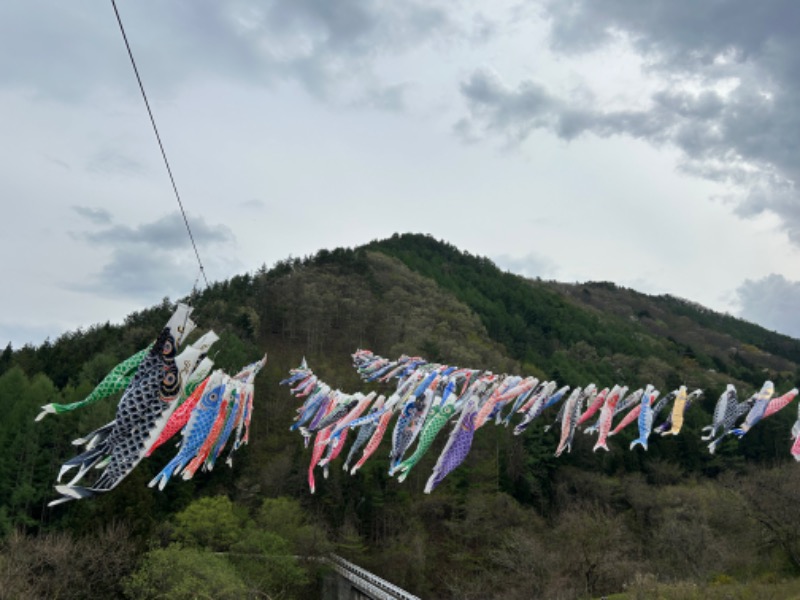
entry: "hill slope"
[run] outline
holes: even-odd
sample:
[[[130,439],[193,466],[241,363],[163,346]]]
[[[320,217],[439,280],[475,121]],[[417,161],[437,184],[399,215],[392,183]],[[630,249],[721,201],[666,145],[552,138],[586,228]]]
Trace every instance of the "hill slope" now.
[[[487,259],[473,256],[428,236],[407,234],[372,243],[368,247],[398,258],[412,269],[434,280],[477,313],[492,338],[504,345],[510,356],[576,385],[595,378],[605,385],[621,380],[639,385],[646,382],[671,389],[680,383],[699,387],[716,389],[730,381],[754,388],[770,377],[778,384],[790,384],[797,375],[800,358],[800,341],[764,329],[758,326],[668,296],[652,297],[608,283],[573,285],[527,279],[502,271]]]
[[[226,494],[240,513],[256,514],[264,498],[286,497],[303,506],[305,518],[323,524],[339,552],[424,597],[458,598],[571,597],[617,591],[639,571],[675,580],[706,581],[717,573],[738,578],[768,572],[794,576],[800,569],[800,544],[793,523],[800,523],[798,509],[783,499],[797,496],[787,449],[794,408],[765,421],[740,443],[732,440],[711,457],[699,441],[699,432],[725,383],[734,382],[744,395],[770,376],[782,392],[797,379],[800,342],[673,298],[649,296],[606,283],[574,285],[530,280],[501,271],[493,263],[426,236],[405,234],[354,249],[325,250],[303,260],[295,259],[214,285],[191,299],[201,329],[214,328],[222,338],[212,353],[218,365],[230,371],[268,351],[271,360],[258,378],[251,444],[231,469],[221,467],[190,482],[172,482],[161,495],[144,486],[175,450],[164,446],[116,489],[93,500],[46,510],[58,464],[72,454],[70,440],[113,418],[114,402],[33,424],[40,404],[81,399],[113,364],[144,346],[169,315],[170,302],[131,315],[122,326],[103,325],[65,335],[40,347],[8,351],[0,357],[0,441],[7,450],[0,458],[0,536],[19,526],[31,532],[54,529],[93,537],[99,523],[123,522],[143,549],[168,542],[178,511],[195,506],[195,498]],[[628,452],[629,434],[613,438],[611,454],[592,454],[589,436],[578,435],[573,453],[554,459],[557,432],[537,426],[517,438],[502,426],[481,428],[467,461],[430,497],[421,490],[444,440],[440,438],[402,486],[388,477],[385,447],[353,478],[335,466],[314,497],[308,495],[305,480],[310,451],[289,428],[298,402],[276,383],[305,356],[312,368],[330,384],[351,392],[366,387],[353,373],[349,354],[359,346],[393,358],[404,352],[468,367],[552,377],[571,385],[655,384],[664,391],[682,383],[707,389],[707,399],[691,411],[681,436],[653,439],[649,452]]]

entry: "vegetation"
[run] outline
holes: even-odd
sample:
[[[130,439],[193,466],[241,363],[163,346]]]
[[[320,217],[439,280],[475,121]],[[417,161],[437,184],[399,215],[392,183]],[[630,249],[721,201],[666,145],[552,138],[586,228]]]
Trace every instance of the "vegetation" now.
[[[121,325],[106,324],[63,335],[38,347],[7,348],[0,355],[0,443],[0,598],[84,597],[87,584],[98,595],[117,597],[194,597],[200,588],[213,597],[309,598],[317,595],[324,572],[314,558],[333,551],[423,597],[470,598],[699,597],[791,597],[797,593],[800,564],[798,478],[788,452],[792,407],[761,423],[740,442],[729,440],[712,457],[698,439],[716,400],[729,381],[747,395],[769,377],[784,392],[799,379],[800,342],[672,297],[652,297],[608,283],[565,284],[520,278],[429,236],[399,235],[358,248],[324,251],[220,282],[190,299],[202,328],[213,328],[221,337],[213,352],[217,365],[231,372],[269,351],[269,364],[258,376],[250,446],[238,453],[232,470],[221,466],[188,482],[172,481],[162,493],[145,486],[175,450],[167,443],[116,489],[94,499],[46,509],[60,463],[74,452],[70,440],[114,418],[115,400],[33,423],[41,404],[81,400],[114,364],[145,346],[170,315],[171,301],[132,315]],[[334,466],[313,497],[305,489],[309,451],[289,428],[298,402],[276,383],[303,358],[329,383],[347,390],[387,388],[360,383],[350,365],[349,353],[364,346],[388,357],[409,353],[464,366],[550,377],[571,385],[653,384],[665,391],[683,383],[706,390],[706,398],[690,410],[681,436],[652,439],[649,452],[626,450],[634,432],[611,438],[612,453],[593,454],[589,437],[578,433],[573,453],[554,459],[557,433],[535,424],[521,437],[491,425],[480,430],[467,461],[430,496],[421,491],[444,440],[440,439],[402,485],[387,476],[387,452],[380,449],[354,478]]]

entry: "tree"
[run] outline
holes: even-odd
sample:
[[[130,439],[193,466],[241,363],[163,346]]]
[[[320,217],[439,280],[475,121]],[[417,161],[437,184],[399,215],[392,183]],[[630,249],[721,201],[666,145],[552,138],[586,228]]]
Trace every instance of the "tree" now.
[[[190,504],[186,509],[175,515],[175,522],[174,539],[185,546],[192,546],[215,551],[227,551],[240,537],[244,523],[244,517],[236,508],[227,496],[217,496],[198,499]]]
[[[0,376],[10,367],[12,361],[13,353],[12,344],[9,342],[3,352],[0,356]]]
[[[330,544],[324,531],[319,526],[308,524],[306,515],[298,501],[287,497],[279,498],[269,498],[264,500],[255,518],[257,524],[266,531],[276,535],[287,541],[291,548],[292,553],[306,557],[323,555],[330,551]]]
[[[209,551],[196,548],[185,548],[178,544],[173,544],[165,548],[157,548],[146,553],[137,570],[122,583],[126,597],[138,600],[167,598],[179,600],[195,600],[199,598],[205,598],[217,600],[237,600],[246,596],[248,592],[247,587],[232,564],[225,558]]]
[[[299,593],[309,582],[309,573],[301,567],[297,558],[291,552],[290,544],[282,536],[260,529],[248,528],[242,532],[240,540],[231,547],[229,559],[250,588],[266,592],[272,598],[301,597]]]
[[[84,536],[76,537],[64,532],[43,533],[34,536],[15,531],[7,538],[0,551],[0,599],[33,598],[45,598],[80,599],[87,597],[87,590],[91,590],[91,596],[104,598],[119,597],[121,592],[120,581],[132,571],[135,561],[135,550],[127,529],[120,525],[109,525]]]

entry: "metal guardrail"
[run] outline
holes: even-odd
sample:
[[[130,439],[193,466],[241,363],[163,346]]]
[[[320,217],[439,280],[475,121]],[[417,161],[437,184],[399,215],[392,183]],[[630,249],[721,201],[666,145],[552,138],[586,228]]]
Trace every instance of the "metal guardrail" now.
[[[330,555],[328,561],[338,573],[367,595],[375,600],[421,600],[420,598],[358,566],[336,555]]]

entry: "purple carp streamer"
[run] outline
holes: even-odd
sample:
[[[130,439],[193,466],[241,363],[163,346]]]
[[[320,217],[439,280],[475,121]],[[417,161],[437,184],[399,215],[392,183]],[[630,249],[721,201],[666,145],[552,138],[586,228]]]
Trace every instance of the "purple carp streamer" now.
[[[114,489],[154,448],[180,429],[176,427],[167,435],[166,427],[176,409],[202,384],[205,389],[202,399],[190,411],[179,455],[150,483],[162,489],[171,475],[176,473],[192,459],[196,459],[191,474],[199,467],[210,470],[235,428],[245,427],[252,407],[253,380],[267,358],[247,366],[233,379],[219,371],[207,377],[213,363],[206,355],[210,347],[220,338],[210,330],[178,354],[178,348],[196,327],[190,316],[193,308],[179,303],[177,308],[152,345],[117,365],[85,400],[69,405],[46,405],[36,420],[41,420],[46,414],[67,412],[107,397],[117,392],[122,391],[114,420],[73,442],[77,446],[83,446],[83,452],[63,463],[57,478],[56,490],[62,495],[48,504],[52,506],[94,496]],[[198,423],[205,423],[211,411],[209,399],[213,393],[220,393],[221,399],[211,421],[218,426],[202,429]],[[91,484],[83,481],[93,468],[101,471]],[[78,470],[69,482],[61,484],[62,477],[73,469]],[[199,458],[190,449],[201,450],[204,454]]]
[[[347,453],[343,468],[353,476],[378,447],[388,429],[392,431],[387,472],[401,483],[432,448],[438,436],[444,439],[423,491],[430,493],[467,459],[477,431],[490,422],[508,427],[515,415],[520,415],[512,434],[521,435],[549,408],[556,413],[542,429],[560,428],[555,457],[571,451],[575,433],[582,428],[585,434],[598,435],[594,448],[610,451],[609,440],[636,420],[639,435],[628,444],[631,451],[638,447],[647,452],[651,433],[659,433],[659,437],[680,435],[688,409],[704,395],[700,389],[689,392],[684,385],[663,395],[651,384],[628,393],[629,387],[620,383],[600,391],[593,382],[583,387],[560,386],[556,381],[539,381],[537,377],[501,374],[429,362],[418,356],[403,355],[394,361],[374,354],[370,350],[358,349],[352,356],[356,371],[366,383],[397,383],[394,392],[373,402],[374,395],[334,390],[311,371],[305,359],[280,384],[290,386],[290,393],[303,401],[289,430],[301,432],[307,446],[315,435],[308,480],[313,494],[315,487],[314,466],[323,466],[327,477],[328,465],[341,453],[347,430],[356,429],[355,441]],[[703,440],[711,440],[708,451],[712,454],[725,436],[732,433],[739,438],[760,421],[790,404],[798,393],[796,388],[774,399],[774,385],[767,380],[761,390],[743,403],[736,402],[736,390],[730,383],[715,408],[712,424],[703,428]],[[792,455],[800,461],[800,417],[793,430]],[[657,416],[667,409],[666,421],[654,428]],[[588,425],[591,418],[599,413],[594,424]],[[746,414],[744,424],[735,425]]]
[[[355,443],[348,454],[345,463],[345,471],[360,448],[366,444],[369,449],[372,438],[379,430],[382,437],[387,421],[383,422],[385,427],[379,428],[381,416],[391,414],[400,397],[398,392],[387,400],[383,395],[376,397],[376,393],[351,395],[332,388],[313,373],[304,357],[299,367],[290,370],[289,377],[281,381],[280,385],[295,386],[290,388],[290,393],[305,400],[297,410],[295,421],[290,427],[290,431],[299,431],[308,446],[314,436],[312,455],[308,471],[308,482],[312,495],[316,488],[315,467],[322,467],[326,478],[329,463],[340,454],[349,430],[359,428]],[[377,366],[367,373],[367,377],[378,377],[394,367],[386,361],[384,365]]]

